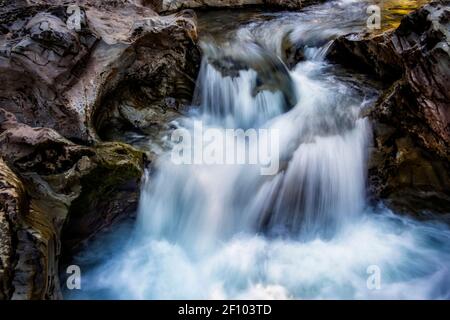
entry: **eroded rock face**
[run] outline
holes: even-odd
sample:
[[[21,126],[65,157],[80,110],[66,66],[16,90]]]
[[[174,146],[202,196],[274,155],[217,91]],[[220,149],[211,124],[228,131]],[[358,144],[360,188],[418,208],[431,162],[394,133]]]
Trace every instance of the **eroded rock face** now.
[[[106,95],[102,105],[95,109],[92,119],[100,137],[106,139],[117,139],[127,131],[149,134],[163,130],[169,121],[179,116],[185,105],[190,103],[195,86],[195,81],[198,71],[200,59],[200,53],[196,43],[196,36],[195,15],[190,11],[184,11],[172,16],[161,17],[159,21],[151,20],[141,24],[137,23],[136,35],[138,39],[132,43],[132,47],[120,52],[118,62],[127,62],[126,73],[117,86]],[[107,46],[106,52],[101,52],[101,56],[112,56]],[[122,68],[107,68],[114,77],[114,70]],[[150,26],[158,31],[145,32]]]
[[[450,77],[450,2],[446,0],[433,2],[406,16],[397,29],[377,36],[357,35],[349,35],[337,39],[330,51],[329,56],[333,60],[372,74],[383,80],[387,89],[368,115],[374,120],[375,131],[374,150],[369,177],[374,195],[383,199],[392,207],[399,211],[420,213],[425,212],[433,212],[446,213],[450,212]]]
[[[22,215],[27,209],[28,205],[25,198],[25,191],[23,186],[18,177],[11,170],[4,161],[0,157],[0,245],[0,300],[6,299],[10,298],[13,292],[11,285],[14,275],[14,269],[13,265],[15,250],[13,236],[19,225],[18,221]]]
[[[111,6],[97,2],[82,1],[76,10],[67,4],[46,5],[40,4],[16,6],[2,12],[0,18],[0,42],[0,81],[4,84],[0,89],[0,104],[6,110],[15,114],[20,121],[31,126],[52,127],[67,138],[93,143],[98,135],[92,123],[94,116],[103,120],[103,98],[115,96],[114,91],[124,86],[145,86],[153,95],[147,107],[166,105],[165,99],[172,98],[180,104],[188,100],[193,87],[198,66],[199,52],[196,46],[196,35],[195,16],[188,12],[161,17],[149,8],[123,1]],[[75,14],[79,23],[71,23]]]
[[[158,12],[170,12],[188,8],[193,9],[224,8],[233,8],[249,6],[262,6],[285,9],[299,9],[313,1],[303,0],[146,0],[145,3],[147,3],[151,6]]]
[[[61,255],[70,252],[92,236],[115,221],[135,212],[139,195],[139,184],[147,158],[142,151],[120,142],[104,142],[100,137],[108,138],[104,132],[113,126],[144,130],[164,125],[173,116],[179,116],[179,111],[192,95],[199,59],[195,15],[188,11],[162,17],[140,1],[110,1],[20,0],[0,5],[0,147],[0,299],[61,299],[58,269]],[[143,94],[137,100],[134,89]]]
[[[76,110],[64,104],[62,94],[73,78],[72,71],[78,63],[82,63],[95,43],[97,37],[86,28],[85,19],[80,21],[82,30],[77,32],[68,28],[65,22],[68,18],[65,7],[61,6],[53,7],[39,5],[13,8],[1,12],[0,17],[2,34],[0,34],[0,80],[3,84],[0,89],[0,103],[3,108],[15,114],[21,122],[34,126],[53,127],[67,137],[81,139],[87,139],[86,129],[81,114]]]
[[[375,122],[374,129],[374,146],[369,165],[369,181],[372,193],[377,199],[383,199],[388,206],[398,212],[414,214],[418,217],[425,216],[429,214],[448,214],[450,210],[450,167],[448,161],[439,157],[422,147],[412,135],[405,131],[394,126],[380,122]]]
[[[6,190],[7,199],[2,199],[2,207],[6,208],[1,215],[1,228],[6,230],[2,237],[2,252],[10,252],[7,239],[14,239],[15,246],[6,266],[13,271],[13,278],[9,280],[8,292],[2,298],[27,299],[61,298],[58,275],[58,264],[62,244],[72,249],[118,218],[131,213],[136,209],[138,198],[139,182],[143,172],[143,153],[127,145],[119,143],[100,143],[92,147],[80,146],[66,139],[51,128],[33,128],[25,124],[15,122],[12,114],[0,109],[3,121],[0,127],[0,153],[2,157],[0,181]],[[9,224],[3,223],[6,218]],[[65,238],[61,243],[62,234]]]

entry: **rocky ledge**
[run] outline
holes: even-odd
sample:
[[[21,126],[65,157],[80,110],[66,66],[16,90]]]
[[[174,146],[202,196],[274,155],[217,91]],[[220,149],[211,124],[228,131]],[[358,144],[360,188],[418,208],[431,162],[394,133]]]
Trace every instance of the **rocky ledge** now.
[[[0,250],[1,254],[0,279],[3,283],[0,293],[0,298],[29,299],[60,298],[58,275],[58,264],[63,248],[71,249],[120,217],[134,212],[137,204],[139,185],[144,159],[141,152],[125,144],[110,142],[96,144],[90,147],[76,144],[68,140],[51,128],[34,128],[16,121],[14,115],[2,110],[0,117],[4,120],[1,126],[0,143],[0,153],[3,158],[0,163],[0,198],[2,205],[0,209]]]
[[[128,133],[149,136],[168,128],[168,122],[179,115],[185,104],[191,100],[200,59],[194,13],[189,10],[163,16],[158,15],[183,8],[236,7],[261,4],[295,8],[304,5],[306,1],[240,1],[84,0],[76,1],[54,0],[32,0],[0,1],[0,165],[0,299],[61,299],[58,269],[62,255],[69,253],[95,234],[115,221],[135,212],[139,191],[139,183],[146,162],[151,161],[151,154],[118,141]],[[331,49],[328,57],[340,63],[368,72],[385,81],[387,90],[368,114],[374,121],[374,148],[370,170],[371,189],[374,196],[383,199],[394,209],[412,212],[450,212],[449,119],[449,2],[440,0],[426,6],[405,18],[398,29],[377,36],[363,35],[350,35],[337,39]]]
[[[450,207],[450,38],[450,1],[442,0],[433,2],[404,17],[398,28],[379,35],[351,34],[338,38],[331,47],[328,55],[330,59],[347,66],[373,75],[384,82],[386,89],[373,108],[367,112],[374,122],[374,146],[369,171],[369,179],[372,195],[377,199],[382,198],[387,205],[398,211],[414,213],[418,215],[433,213],[450,213]]]
[[[147,3],[154,8],[154,10],[160,13],[173,12],[182,9],[197,9],[230,8],[239,8],[253,6],[263,6],[275,9],[286,9],[290,10],[294,9],[298,9],[314,2],[314,0],[146,0]]]
[[[200,57],[197,42],[195,15],[190,11],[183,11],[172,15],[160,16],[150,7],[138,1],[58,1],[21,0],[10,2],[0,2],[0,143],[0,299],[61,299],[58,268],[62,255],[69,253],[95,234],[115,221],[135,212],[139,195],[139,186],[145,163],[151,160],[151,155],[124,143],[112,141],[124,130],[135,132],[161,130],[171,118],[177,116],[185,103],[191,100]]]

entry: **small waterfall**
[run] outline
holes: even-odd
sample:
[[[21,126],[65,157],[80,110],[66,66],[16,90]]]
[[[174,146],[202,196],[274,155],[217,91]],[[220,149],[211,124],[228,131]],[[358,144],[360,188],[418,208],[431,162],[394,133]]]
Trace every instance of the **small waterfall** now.
[[[246,165],[222,166],[200,165],[174,165],[167,157],[161,160],[155,177],[150,179],[140,203],[139,213],[142,236],[169,240],[187,246],[189,251],[213,250],[219,242],[224,241],[239,233],[263,233],[305,240],[321,237],[328,239],[333,237],[342,227],[358,218],[363,212],[365,204],[365,167],[370,129],[366,120],[358,118],[359,110],[364,100],[349,88],[331,79],[314,79],[318,75],[314,70],[323,67],[323,61],[313,60],[287,74],[288,81],[292,82],[298,102],[287,114],[281,90],[271,91],[263,90],[256,93],[259,65],[265,66],[269,63],[261,58],[271,56],[260,52],[254,60],[250,49],[245,58],[228,60],[228,72],[234,75],[224,75],[215,67],[217,56],[204,58],[197,86],[200,115],[184,120],[183,126],[194,134],[192,120],[201,121],[205,125],[223,131],[228,127],[237,128],[260,127],[278,129],[281,135],[280,153],[284,161],[284,165],[275,176],[263,177],[253,167]],[[250,69],[241,61],[252,61],[255,69]],[[247,47],[248,41],[235,47]],[[239,148],[238,152],[249,152]]]
[[[367,208],[365,191],[368,151],[371,138],[371,128],[368,120],[360,117],[360,110],[376,97],[360,83],[358,88],[336,74],[333,66],[324,61],[324,54],[332,37],[362,27],[361,2],[345,0],[322,4],[302,13],[284,13],[243,25],[236,31],[231,44],[206,42],[203,46],[204,57],[198,79],[192,114],[177,121],[176,125],[202,141],[195,129],[196,122],[222,133],[229,129],[265,129],[278,131],[279,168],[273,175],[260,175],[260,164],[174,164],[170,152],[159,158],[153,172],[147,176],[142,191],[137,221],[130,238],[110,241],[110,251],[104,249],[88,253],[103,261],[88,275],[86,295],[99,298],[172,299],[239,298],[319,298],[450,298],[450,231],[445,226],[420,222],[394,215],[386,209]],[[289,71],[280,58],[282,39],[287,37],[302,38],[305,60]],[[367,288],[367,268],[374,265],[383,271],[383,290],[372,291]],[[237,153],[253,155],[258,151],[248,147],[242,138],[237,145]],[[199,145],[195,144],[185,147],[188,152]]]
[[[204,56],[199,74],[195,93],[194,102],[199,104],[204,115],[209,117],[228,127],[238,127],[245,128],[258,127],[272,118],[290,109],[296,104],[298,99],[296,92],[295,85],[288,69],[279,57],[253,41],[245,40],[231,44],[219,46],[212,43],[202,43]]]
[[[216,70],[212,65],[208,63],[206,57],[202,63],[198,83],[197,98],[203,111],[212,118],[219,122],[224,122],[229,126],[235,126],[243,128],[248,128],[256,124],[262,124],[268,120],[282,113],[284,108],[284,104],[283,97],[281,92],[272,92],[267,90],[256,92],[257,84],[257,73],[252,70],[239,70],[235,76],[223,76],[221,72]]]

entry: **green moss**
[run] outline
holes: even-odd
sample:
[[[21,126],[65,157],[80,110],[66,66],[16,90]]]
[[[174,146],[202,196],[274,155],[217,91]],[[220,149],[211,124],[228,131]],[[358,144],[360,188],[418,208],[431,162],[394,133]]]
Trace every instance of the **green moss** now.
[[[143,153],[126,144],[117,142],[112,142],[108,143],[103,143],[95,147],[95,156],[93,160],[96,166],[92,171],[81,179],[81,183],[82,189],[80,197],[73,203],[72,208],[78,204],[85,208],[90,207],[94,204],[108,197],[109,195],[116,187],[133,180],[139,180],[143,173]]]

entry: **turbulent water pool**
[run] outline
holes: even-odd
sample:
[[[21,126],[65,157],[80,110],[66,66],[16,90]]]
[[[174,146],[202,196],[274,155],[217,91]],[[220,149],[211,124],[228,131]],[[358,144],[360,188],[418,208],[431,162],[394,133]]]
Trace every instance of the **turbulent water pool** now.
[[[192,109],[188,115],[175,121],[174,125],[196,135],[195,123],[201,122],[203,126],[221,132],[229,128],[253,128],[276,129],[279,134],[280,169],[273,175],[260,175],[259,165],[176,165],[170,159],[170,150],[160,156],[155,168],[145,177],[137,220],[123,224],[107,234],[100,237],[73,261],[83,269],[82,290],[66,291],[66,298],[137,299],[325,299],[409,299],[450,299],[450,229],[437,221],[420,221],[397,215],[380,205],[373,207],[366,200],[366,164],[370,156],[371,126],[369,120],[360,116],[362,111],[374,102],[379,92],[370,83],[354,77],[326,61],[324,57],[331,40],[340,35],[363,30],[367,20],[367,2],[342,0],[312,6],[300,12],[222,11],[201,14],[199,25],[204,55]],[[303,59],[289,70],[282,62],[286,43],[302,43]],[[390,1],[392,18],[402,10],[401,1]]]

